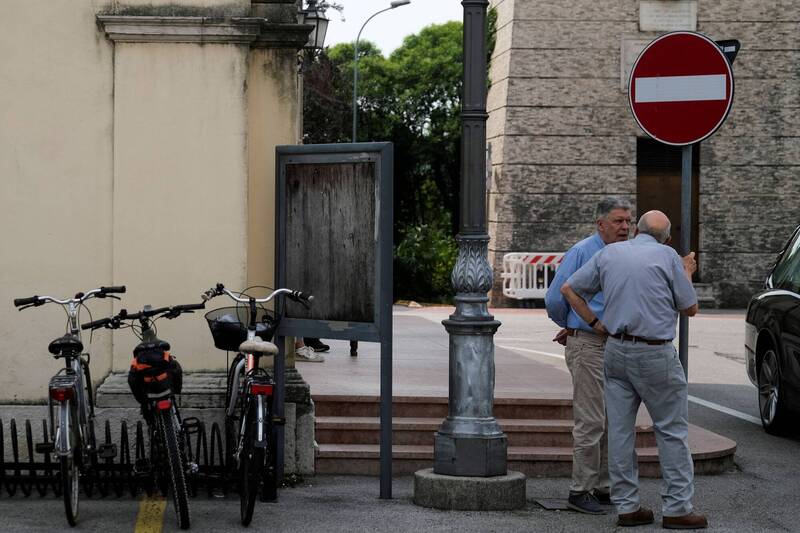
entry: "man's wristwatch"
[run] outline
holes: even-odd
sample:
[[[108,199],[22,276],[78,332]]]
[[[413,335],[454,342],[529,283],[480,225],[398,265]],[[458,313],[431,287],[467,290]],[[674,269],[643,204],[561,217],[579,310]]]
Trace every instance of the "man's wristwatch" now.
[[[591,322],[588,323],[589,327],[594,328],[594,327],[599,321],[599,317],[595,317]]]

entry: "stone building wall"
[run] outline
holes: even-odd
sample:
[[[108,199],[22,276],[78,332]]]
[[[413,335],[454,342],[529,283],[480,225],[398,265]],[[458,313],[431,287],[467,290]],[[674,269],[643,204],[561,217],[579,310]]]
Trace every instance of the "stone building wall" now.
[[[677,9],[695,13],[696,30],[716,39],[739,39],[743,46],[734,64],[735,94],[732,110],[725,124],[700,147],[699,194],[699,280],[710,292],[712,306],[741,307],[761,285],[773,257],[800,219],[800,9],[800,3],[788,0],[713,2],[709,0],[578,0],[565,4],[535,0],[491,0],[498,14],[498,34],[490,71],[491,83],[487,105],[490,114],[487,130],[490,153],[489,231],[491,238],[489,256],[496,273],[492,299],[493,305],[515,305],[502,296],[502,256],[511,251],[563,251],[593,230],[593,208],[600,197],[611,194],[627,197],[635,204],[637,197],[637,137],[645,137],[631,116],[622,79],[628,79],[624,67],[632,63],[642,46],[665,31],[644,31],[653,20],[640,18],[640,8]],[[668,22],[659,18],[655,23],[662,26]]]

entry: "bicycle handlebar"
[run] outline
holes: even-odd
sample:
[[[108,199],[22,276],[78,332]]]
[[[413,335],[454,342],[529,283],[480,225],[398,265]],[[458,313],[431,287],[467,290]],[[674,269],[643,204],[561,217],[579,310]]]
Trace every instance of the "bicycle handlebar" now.
[[[199,304],[188,304],[165,307],[154,309],[148,309],[133,313],[129,313],[124,308],[115,316],[93,321],[82,325],[81,329],[98,329],[102,327],[106,327],[110,329],[117,329],[122,325],[122,321],[129,321],[152,317],[158,315],[162,315],[169,319],[173,319],[184,313],[190,313],[197,310],[206,308],[204,302]]]
[[[14,306],[18,307],[28,305],[42,305],[45,301],[39,302],[39,296],[32,296],[32,297],[13,299]]]
[[[81,325],[81,329],[85,330],[90,329],[99,329],[100,327],[104,327],[112,322],[112,318],[104,318],[98,320],[87,323]]]
[[[108,287],[101,287],[100,290],[103,295],[107,294],[116,293],[126,293],[126,286],[112,286]]]
[[[20,311],[29,306],[40,306],[46,303],[51,302],[62,305],[75,304],[79,304],[93,296],[102,298],[114,293],[126,293],[126,286],[112,286],[110,287],[102,287],[85,292],[78,292],[74,298],[58,299],[51,296],[35,296],[24,298],[20,298],[14,299],[14,303],[15,307],[21,307]]]
[[[205,301],[220,295],[224,294],[239,303],[248,303],[253,300],[256,303],[264,303],[268,302],[278,295],[283,294],[294,301],[301,302],[309,302],[314,300],[313,295],[304,293],[300,291],[296,291],[286,288],[275,289],[270,295],[264,298],[255,298],[238,296],[229,290],[221,283],[217,283],[217,285],[206,291],[200,297]]]

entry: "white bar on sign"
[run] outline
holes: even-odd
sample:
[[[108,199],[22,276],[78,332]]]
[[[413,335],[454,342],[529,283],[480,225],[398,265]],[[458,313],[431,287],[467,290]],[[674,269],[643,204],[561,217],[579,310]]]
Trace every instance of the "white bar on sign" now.
[[[656,77],[641,77],[635,79],[635,103],[662,102],[724,100],[727,96],[726,91],[726,77],[723,73],[718,75],[676,76]]]
[[[734,52],[736,51],[736,47],[734,46],[726,46],[723,51],[726,52]]]

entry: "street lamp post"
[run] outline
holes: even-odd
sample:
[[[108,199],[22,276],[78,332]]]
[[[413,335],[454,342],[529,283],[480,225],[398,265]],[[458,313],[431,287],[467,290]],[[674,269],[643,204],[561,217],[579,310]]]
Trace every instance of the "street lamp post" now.
[[[452,274],[456,311],[443,323],[450,337],[449,394],[449,414],[435,436],[433,473],[452,476],[501,476],[507,474],[507,439],[493,415],[494,377],[494,349],[493,336],[500,324],[488,311],[486,294],[492,288],[493,272],[487,260],[489,237],[486,230],[486,107],[486,18],[487,0],[463,0],[464,12],[464,95],[462,103],[462,159],[461,166],[459,254]]]
[[[381,13],[409,4],[411,0],[393,0],[388,8],[383,9],[375,13],[368,18],[361,27],[357,35],[354,48],[353,75],[353,93],[352,116],[352,142],[357,142],[357,94],[358,72],[358,46],[361,34],[366,24],[376,16]]]
[[[453,510],[507,510],[523,508],[526,503],[524,474],[507,470],[507,439],[493,414],[495,369],[493,336],[500,325],[488,311],[488,291],[492,288],[493,272],[487,260],[489,237],[487,233],[486,198],[486,66],[486,27],[488,0],[461,0],[464,11],[464,89],[462,101],[462,139],[460,203],[459,254],[452,273],[452,280],[455,291],[455,311],[443,324],[449,335],[449,390],[448,415],[434,436],[434,468],[416,471],[414,481],[414,502],[421,506]]]

